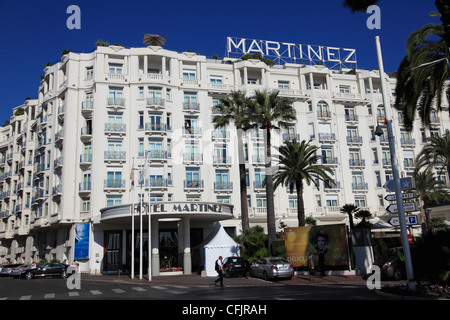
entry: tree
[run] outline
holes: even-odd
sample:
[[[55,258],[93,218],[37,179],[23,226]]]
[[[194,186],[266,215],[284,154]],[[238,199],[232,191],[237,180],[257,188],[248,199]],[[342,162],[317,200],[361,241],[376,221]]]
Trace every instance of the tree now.
[[[256,90],[253,98],[254,102],[251,105],[251,112],[255,126],[263,130],[265,145],[265,182],[267,202],[267,220],[269,247],[270,252],[272,243],[276,238],[275,214],[274,209],[274,193],[273,176],[271,164],[272,155],[271,150],[272,146],[271,141],[271,132],[287,126],[291,120],[295,120],[295,110],[286,98],[278,96],[278,91],[269,92],[266,90],[262,91]]]
[[[397,81],[395,90],[396,96],[395,108],[402,111],[404,118],[405,126],[408,130],[412,130],[415,117],[417,111],[424,127],[429,127],[432,111],[442,111],[442,100],[444,93],[448,100],[450,91],[446,83],[446,80],[450,74],[448,64],[450,57],[448,49],[443,38],[445,33],[443,25],[438,24],[429,24],[411,33],[407,40],[407,54],[400,64],[398,71]]]
[[[328,182],[333,179],[329,178],[333,173],[332,168],[316,163],[322,157],[315,153],[320,148],[304,140],[300,143],[294,140],[292,141],[287,141],[279,149],[280,156],[279,159],[279,167],[277,171],[274,175],[274,188],[283,185],[288,187],[292,195],[295,186],[297,197],[297,213],[299,226],[305,226],[305,212],[303,196],[304,186],[304,182],[309,186],[312,182],[319,190],[318,180]]]
[[[348,215],[350,228],[352,230],[354,229],[353,214],[355,214],[360,208],[354,204],[345,204],[340,208],[340,212]]]
[[[439,203],[441,201],[449,200],[450,196],[446,188],[442,187],[442,182],[436,178],[432,167],[428,167],[424,170],[420,171],[422,167],[421,163],[418,159],[418,164],[416,165],[416,169],[413,174],[413,177],[415,181],[415,189],[420,199],[425,216],[427,229],[431,228],[430,227],[430,220],[429,213],[427,209],[430,202],[435,202]]]
[[[441,21],[443,24],[445,32],[444,38],[448,49],[450,46],[450,0],[435,0],[435,5],[439,12]]]
[[[450,131],[447,129],[444,135],[440,136],[438,135],[427,138],[427,144],[423,147],[422,151],[418,155],[420,163],[426,162],[435,167],[438,166],[442,166],[446,168],[449,178],[450,176]]]
[[[355,214],[355,218],[358,218],[363,220],[354,227],[356,228],[370,228],[372,224],[368,221],[365,219],[370,219],[372,216],[371,212],[369,210],[361,209],[362,210],[358,210]]]
[[[243,132],[249,128],[249,120],[250,116],[249,111],[250,99],[246,97],[245,92],[239,91],[232,91],[229,97],[222,99],[221,101],[217,106],[217,111],[220,113],[216,115],[212,119],[215,124],[215,128],[220,128],[230,124],[232,122],[235,126],[237,130],[238,156],[239,164],[240,186],[242,231],[244,231],[249,227],[247,194],[246,179],[246,173],[243,142],[242,138]]]

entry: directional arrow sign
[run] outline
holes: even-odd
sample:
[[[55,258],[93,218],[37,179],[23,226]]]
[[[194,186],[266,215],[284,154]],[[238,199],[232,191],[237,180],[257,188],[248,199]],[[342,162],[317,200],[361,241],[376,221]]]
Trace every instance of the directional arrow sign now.
[[[400,178],[400,184],[401,190],[407,190],[411,189],[415,187],[414,180],[410,177]],[[391,192],[395,191],[394,180],[388,180],[383,187],[387,190]]]
[[[402,199],[410,199],[415,197],[415,194],[411,192],[407,193],[402,193],[401,196]],[[390,194],[392,195],[386,195],[384,199],[388,201],[396,201],[396,195],[394,194]]]
[[[415,225],[419,224],[417,215],[412,215],[410,216],[406,216],[405,219],[406,225]],[[400,226],[400,224],[399,217],[392,217],[394,218],[390,218],[387,222],[393,226]]]
[[[405,212],[410,212],[418,210],[416,208],[415,202],[405,202],[404,201],[403,206]],[[396,213],[398,212],[398,208],[397,204],[390,204],[386,209],[388,212],[392,213]]]

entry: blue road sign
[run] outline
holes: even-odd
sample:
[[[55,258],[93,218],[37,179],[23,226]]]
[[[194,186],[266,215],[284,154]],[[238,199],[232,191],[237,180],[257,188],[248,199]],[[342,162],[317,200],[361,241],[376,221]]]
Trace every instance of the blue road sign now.
[[[400,184],[401,190],[406,190],[413,189],[415,186],[414,181],[412,177],[406,177],[400,179]],[[391,192],[395,191],[394,180],[388,180],[383,187],[387,190]]]
[[[419,224],[417,215],[408,215],[410,216],[406,216],[405,219],[406,225],[417,225]],[[387,222],[393,226],[400,226],[399,217],[391,217]]]

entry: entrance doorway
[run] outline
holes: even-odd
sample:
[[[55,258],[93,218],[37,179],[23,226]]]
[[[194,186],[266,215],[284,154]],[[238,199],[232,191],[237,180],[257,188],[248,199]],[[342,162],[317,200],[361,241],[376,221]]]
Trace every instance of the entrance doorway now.
[[[105,235],[104,244],[105,242],[104,251],[104,259],[103,268],[105,273],[116,273],[122,268],[121,253],[121,231],[108,231],[103,235]]]

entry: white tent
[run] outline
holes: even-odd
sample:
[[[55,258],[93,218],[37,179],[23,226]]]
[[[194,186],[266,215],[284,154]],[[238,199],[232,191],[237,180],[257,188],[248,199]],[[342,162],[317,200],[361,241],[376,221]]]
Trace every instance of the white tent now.
[[[240,252],[240,245],[235,242],[227,233],[219,222],[216,222],[210,234],[201,244],[196,247],[200,252],[201,260],[203,263],[206,276],[210,276],[212,277],[217,276],[217,272],[215,270],[215,262],[220,255],[225,259],[226,257],[233,256],[239,256]]]

